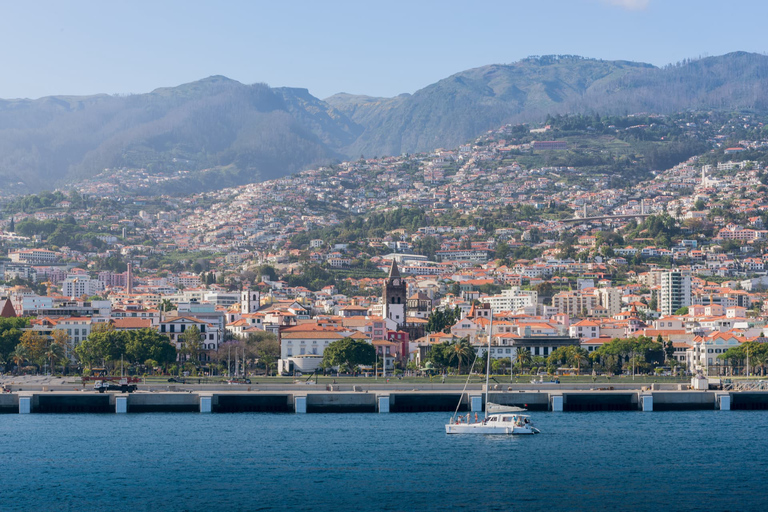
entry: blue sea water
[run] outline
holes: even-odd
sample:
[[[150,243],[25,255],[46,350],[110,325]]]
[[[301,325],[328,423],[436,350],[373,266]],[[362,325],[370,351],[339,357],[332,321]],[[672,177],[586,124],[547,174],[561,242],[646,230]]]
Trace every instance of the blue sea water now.
[[[447,436],[444,432],[447,413],[399,414],[241,414],[0,415],[0,510],[123,511],[391,510],[396,511],[471,510],[536,511],[550,510],[733,511],[768,510],[768,413],[761,411],[640,412],[533,414],[542,435],[527,437]]]

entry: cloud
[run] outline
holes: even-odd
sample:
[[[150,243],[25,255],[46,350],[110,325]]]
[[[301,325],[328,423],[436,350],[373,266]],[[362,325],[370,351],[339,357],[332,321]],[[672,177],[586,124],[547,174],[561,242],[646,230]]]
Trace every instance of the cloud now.
[[[603,2],[614,6],[620,7],[627,10],[636,11],[643,10],[647,8],[651,0],[603,0]]]

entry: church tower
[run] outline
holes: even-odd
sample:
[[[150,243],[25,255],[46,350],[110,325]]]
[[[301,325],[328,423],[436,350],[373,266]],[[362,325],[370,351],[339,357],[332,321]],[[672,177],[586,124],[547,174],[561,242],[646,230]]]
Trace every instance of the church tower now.
[[[241,314],[255,313],[259,309],[260,305],[260,292],[256,290],[248,289],[243,289],[241,292]]]
[[[383,289],[383,316],[396,322],[399,328],[404,325],[406,317],[407,291],[407,286],[405,282],[401,277],[400,273],[395,260],[393,260],[390,270]]]

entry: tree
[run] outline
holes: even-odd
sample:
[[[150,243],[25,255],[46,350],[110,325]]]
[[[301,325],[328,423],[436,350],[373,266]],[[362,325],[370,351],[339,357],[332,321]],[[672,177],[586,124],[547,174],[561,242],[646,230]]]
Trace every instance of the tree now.
[[[147,360],[153,360],[153,366],[164,365],[171,363],[176,360],[176,350],[168,337],[159,333],[155,330],[150,328],[147,328],[129,332],[126,347],[125,355],[130,362],[136,364],[146,363]]]
[[[374,364],[376,357],[376,352],[374,346],[368,343],[347,337],[331,343],[325,348],[322,363],[325,368],[346,366],[350,371],[357,366]]]
[[[57,363],[61,361],[66,359],[66,348],[65,344],[53,340],[49,345],[45,353],[46,358],[48,358],[50,365],[51,373],[54,374],[54,369]]]
[[[259,362],[265,365],[267,375],[270,375],[271,368],[276,363],[280,356],[280,346],[276,338],[273,334],[272,337],[262,340],[257,346],[257,355]]]
[[[583,347],[572,346],[568,348],[568,360],[571,365],[576,365],[577,369],[577,375],[581,374],[580,373],[580,367],[582,363],[586,363],[589,361],[588,357],[588,353]]]
[[[448,359],[449,364],[453,363],[453,361],[457,361],[458,370],[458,374],[461,375],[461,367],[462,361],[467,362],[475,355],[474,349],[470,345],[468,339],[465,338],[452,343]]]
[[[516,352],[516,362],[520,364],[521,370],[527,367],[531,362],[531,351],[527,348],[519,348]]]
[[[733,375],[733,369],[734,363],[741,365],[746,358],[746,351],[744,345],[739,345],[741,346],[732,347],[727,350],[723,353],[717,356],[717,358],[726,361],[730,368],[731,375]]]
[[[677,316],[683,316],[688,315],[689,310],[688,306],[683,306],[674,312],[674,315]]]
[[[24,317],[19,317],[15,318],[0,318],[0,357],[10,361],[10,355],[19,343],[23,332],[21,329],[28,327],[29,323],[29,319]]]
[[[23,363],[27,361],[29,356],[27,350],[24,345],[19,344],[11,354],[11,359],[17,367],[17,371],[20,371]]]
[[[32,330],[28,330],[23,333],[20,340],[21,345],[26,349],[28,359],[39,366],[43,366],[45,359],[45,355],[47,348],[47,341],[46,337],[37,332]]]
[[[81,362],[90,368],[96,363],[100,363],[106,365],[106,361],[113,361],[120,360],[126,353],[126,347],[128,339],[128,333],[125,331],[116,331],[111,323],[97,324],[93,327],[89,336],[78,345],[75,349],[75,353]]]
[[[187,360],[195,364],[199,364],[199,359],[202,349],[201,345],[202,339],[201,332],[195,324],[185,329],[185,332],[179,335],[179,339],[182,345],[180,353],[185,355]]]

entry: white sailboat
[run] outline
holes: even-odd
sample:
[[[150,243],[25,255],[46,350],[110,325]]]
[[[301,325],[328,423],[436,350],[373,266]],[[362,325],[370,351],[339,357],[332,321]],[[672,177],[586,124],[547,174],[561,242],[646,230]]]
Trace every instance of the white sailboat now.
[[[485,389],[485,409],[483,419],[479,420],[475,412],[473,423],[471,412],[464,416],[457,415],[458,407],[450,421],[445,426],[446,434],[472,434],[495,435],[531,435],[541,433],[533,424],[529,416],[521,414],[525,410],[518,407],[488,403],[490,364],[490,357],[493,320],[493,313],[491,312],[488,337],[486,378]],[[473,369],[469,369],[470,376]]]

